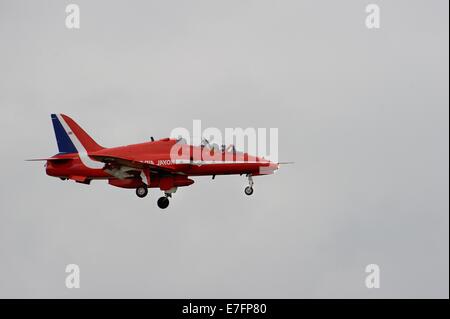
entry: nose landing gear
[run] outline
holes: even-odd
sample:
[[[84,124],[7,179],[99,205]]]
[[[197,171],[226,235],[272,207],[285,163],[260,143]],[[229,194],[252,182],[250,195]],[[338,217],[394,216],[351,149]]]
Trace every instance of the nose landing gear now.
[[[245,194],[248,195],[252,195],[253,193],[253,188],[249,186],[247,186],[244,190]]]
[[[244,190],[245,194],[249,196],[253,194],[253,186],[254,182],[253,181],[252,176],[251,174],[247,174],[249,185],[250,186],[247,186]]]

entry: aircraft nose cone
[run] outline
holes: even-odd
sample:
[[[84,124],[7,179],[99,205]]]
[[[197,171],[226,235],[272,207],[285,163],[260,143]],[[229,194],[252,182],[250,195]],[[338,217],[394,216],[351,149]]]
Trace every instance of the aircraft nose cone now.
[[[279,164],[278,163],[270,162],[266,163],[264,166],[260,167],[260,174],[264,175],[265,174],[273,174],[279,168]]]
[[[279,164],[277,163],[270,162],[269,167],[270,170],[275,171],[279,169]]]

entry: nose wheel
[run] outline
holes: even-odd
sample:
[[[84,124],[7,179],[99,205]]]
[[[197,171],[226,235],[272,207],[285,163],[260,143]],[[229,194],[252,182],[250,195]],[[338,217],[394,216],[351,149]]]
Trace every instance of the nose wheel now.
[[[252,175],[250,174],[247,175],[248,178],[249,186],[247,186],[244,190],[245,194],[249,196],[253,194],[253,187],[254,181],[253,183]]]
[[[253,194],[253,188],[249,186],[247,186],[244,190],[245,194],[250,196],[251,195]]]
[[[141,186],[137,188],[136,189],[136,194],[139,198],[143,198],[148,195],[148,190],[146,186]]]
[[[169,204],[169,200],[168,197],[164,196],[158,199],[157,204],[159,208],[163,209],[167,208]]]

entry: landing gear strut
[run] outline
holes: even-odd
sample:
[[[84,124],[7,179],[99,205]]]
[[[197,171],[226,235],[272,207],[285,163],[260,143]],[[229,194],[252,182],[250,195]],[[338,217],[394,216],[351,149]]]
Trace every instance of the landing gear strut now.
[[[148,192],[147,186],[141,186],[137,188],[136,189],[136,194],[139,198],[143,198],[143,197],[147,196]]]
[[[253,181],[252,176],[251,174],[247,174],[249,184],[250,185],[246,187],[244,191],[246,195],[252,195],[253,193],[253,186],[254,182]]]

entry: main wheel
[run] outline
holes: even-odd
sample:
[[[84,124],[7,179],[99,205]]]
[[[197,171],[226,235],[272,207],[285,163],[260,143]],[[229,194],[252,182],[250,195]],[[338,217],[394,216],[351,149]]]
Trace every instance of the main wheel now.
[[[246,195],[252,195],[253,193],[253,188],[249,186],[247,186],[244,191]]]
[[[169,203],[169,199],[167,197],[163,196],[158,199],[157,204],[159,208],[164,209],[168,207]]]
[[[147,197],[148,191],[148,190],[146,186],[141,186],[137,188],[136,189],[136,195],[141,198],[145,197],[146,195]]]

